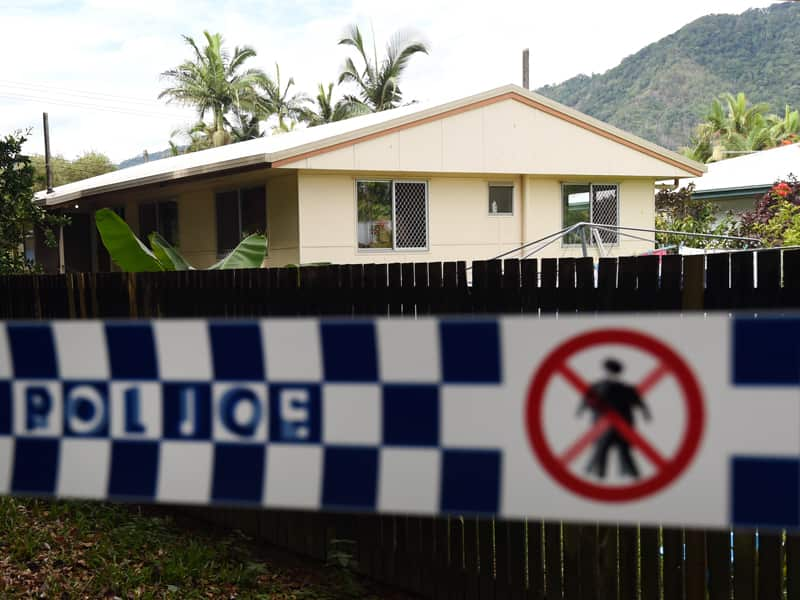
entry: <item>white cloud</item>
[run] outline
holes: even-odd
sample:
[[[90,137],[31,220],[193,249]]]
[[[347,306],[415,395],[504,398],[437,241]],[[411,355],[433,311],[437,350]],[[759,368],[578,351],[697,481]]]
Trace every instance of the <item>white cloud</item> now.
[[[159,0],[58,2],[54,0],[12,1],[0,8],[0,50],[6,58],[0,77],[0,134],[18,128],[35,127],[27,151],[42,152],[41,111],[49,111],[53,151],[70,157],[90,148],[104,152],[117,162],[145,150],[165,149],[171,130],[192,120],[191,111],[181,111],[155,100],[163,85],[158,74],[189,57],[179,34],[201,37],[203,29],[222,32],[229,46],[251,44],[259,53],[253,64],[271,72],[277,60],[284,77],[293,76],[299,88],[313,96],[317,83],[334,81],[347,50],[335,45],[347,23],[359,22],[367,32],[373,28],[380,47],[396,29],[412,27],[431,43],[431,55],[414,57],[402,86],[408,99],[439,100],[520,80],[521,48],[530,47],[532,87],[558,82],[580,73],[602,72],[616,65],[620,60],[704,14],[739,11],[770,4],[763,0],[675,0],[666,4],[634,0],[582,0],[566,3],[499,0],[475,2],[340,0],[300,0],[288,3],[276,0]],[[85,90],[92,94],[78,95],[67,90]]]

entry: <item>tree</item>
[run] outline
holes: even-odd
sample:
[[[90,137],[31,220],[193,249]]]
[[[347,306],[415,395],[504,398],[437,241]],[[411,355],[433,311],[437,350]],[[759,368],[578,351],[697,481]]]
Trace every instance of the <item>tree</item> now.
[[[777,144],[788,144],[795,143],[800,141],[800,111],[796,110],[792,111],[790,106],[786,104],[783,118],[778,115],[768,115],[767,119],[770,129],[771,136]]]
[[[765,103],[750,104],[744,93],[740,92],[736,96],[726,93],[713,100],[701,123],[697,126],[691,140],[691,147],[686,152],[686,156],[701,162],[714,162],[728,157],[726,153],[744,153],[774,147],[775,140],[768,118],[769,105]]]
[[[58,186],[92,177],[116,170],[117,168],[106,155],[93,151],[87,151],[73,160],[67,159],[60,155],[51,156],[52,181],[54,186]],[[46,174],[45,157],[41,155],[32,155],[31,160],[34,170],[34,186],[36,190],[46,189]]]
[[[286,83],[285,87],[282,86],[280,68],[276,62],[276,76],[274,80],[268,76],[259,83],[263,96],[257,102],[257,109],[264,118],[273,115],[277,117],[277,125],[273,128],[273,132],[280,133],[293,130],[296,123],[303,118],[307,111],[306,106],[309,99],[304,93],[290,93],[291,88],[295,83],[291,76]]]
[[[27,133],[15,132],[0,140],[0,274],[34,272],[38,270],[36,265],[26,257],[24,249],[25,243],[35,229],[43,235],[45,244],[49,246],[56,246],[55,228],[68,223],[68,219],[51,214],[34,202],[33,192],[35,172],[30,159],[22,154],[22,146],[27,139]]]
[[[182,36],[193,52],[193,57],[175,68],[161,73],[171,84],[159,94],[159,98],[165,98],[169,101],[195,107],[202,122],[209,112],[213,120],[208,129],[212,146],[218,146],[233,142],[227,117],[234,107],[241,111],[253,109],[258,101],[258,88],[268,86],[269,79],[261,69],[244,69],[244,63],[257,54],[251,46],[236,47],[231,55],[224,49],[222,36],[204,31],[206,45],[201,50],[191,36]]]
[[[655,221],[656,229],[690,233],[721,235],[728,235],[733,225],[732,217],[728,215],[721,219],[717,219],[718,211],[717,206],[706,200],[693,199],[694,184],[690,184],[686,187],[675,190],[663,189],[659,190],[655,200],[656,217]],[[709,238],[700,238],[692,236],[658,233],[655,240],[662,245],[678,243],[686,243],[694,246],[711,247],[718,247],[726,242]]]
[[[138,239],[124,220],[111,209],[104,208],[97,211],[95,218],[96,226],[102,241],[113,261],[125,272],[147,272],[195,270],[184,257],[157,232],[152,232],[148,238],[150,249]],[[252,234],[244,238],[228,255],[207,269],[211,270],[222,269],[260,268],[266,256],[267,248],[267,237],[262,234]]]
[[[321,83],[318,86],[318,92],[314,100],[315,106],[305,111],[302,118],[310,127],[342,120],[355,116],[352,103],[347,102],[344,98],[334,103],[333,98],[334,83],[328,83],[327,88]]]
[[[412,55],[419,53],[428,54],[429,48],[425,43],[416,39],[408,32],[396,32],[386,46],[385,55],[380,62],[374,44],[372,56],[368,55],[362,33],[357,25],[351,25],[338,44],[354,47],[363,65],[360,70],[350,57],[346,58],[339,77],[339,83],[347,82],[355,84],[357,88],[357,96],[349,95],[344,98],[351,115],[382,111],[397,107],[402,102],[402,93],[400,87],[400,80]]]
[[[755,204],[753,209],[742,214],[739,226],[739,234],[744,236],[760,238],[764,246],[796,245],[800,244],[800,180],[790,174],[786,179],[777,181],[768,192],[763,195]]]

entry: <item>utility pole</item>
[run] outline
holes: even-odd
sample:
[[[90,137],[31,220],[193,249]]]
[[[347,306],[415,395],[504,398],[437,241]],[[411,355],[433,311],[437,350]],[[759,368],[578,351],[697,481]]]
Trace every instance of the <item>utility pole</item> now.
[[[51,153],[50,152],[49,125],[48,112],[43,112],[43,129],[44,133],[45,155],[46,186],[47,193],[53,193],[52,178]]]
[[[529,49],[527,48],[523,50],[522,57],[522,87],[526,89],[526,90],[530,89],[529,82]]]

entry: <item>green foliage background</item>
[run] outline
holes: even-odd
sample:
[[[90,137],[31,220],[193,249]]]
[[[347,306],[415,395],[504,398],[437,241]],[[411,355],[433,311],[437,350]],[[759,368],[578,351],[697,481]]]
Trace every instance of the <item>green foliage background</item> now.
[[[544,86],[537,92],[666,147],[677,149],[688,144],[691,132],[713,99],[723,92],[744,92],[751,102],[769,102],[772,111],[782,114],[785,105],[800,106],[800,3],[784,2],[765,9],[751,9],[740,15],[710,15],[701,18],[623,60],[620,65],[602,74],[580,75],[557,85]]]

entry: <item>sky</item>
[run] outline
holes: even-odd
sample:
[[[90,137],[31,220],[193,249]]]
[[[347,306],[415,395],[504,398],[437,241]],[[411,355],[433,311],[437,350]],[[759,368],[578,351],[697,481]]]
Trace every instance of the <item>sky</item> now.
[[[282,78],[293,77],[299,90],[314,95],[318,83],[334,82],[348,50],[336,44],[348,24],[356,23],[375,36],[379,50],[395,31],[410,29],[430,45],[430,55],[416,55],[410,62],[402,86],[405,100],[442,101],[512,83],[521,84],[521,49],[530,48],[532,89],[583,74],[603,73],[636,51],[706,14],[735,13],[772,4],[769,0],[674,0],[665,3],[636,0],[509,1],[369,0],[81,0],[0,0],[0,50],[4,58],[0,72],[0,136],[18,129],[32,129],[24,151],[43,154],[42,111],[49,114],[52,153],[72,158],[86,151],[105,152],[114,162],[167,148],[171,133],[195,121],[194,111],[156,99],[166,84],[159,74],[191,57],[181,35],[201,38],[203,30],[222,33],[228,47],[251,45],[259,54],[246,64],[273,72],[276,61],[280,66]]]

